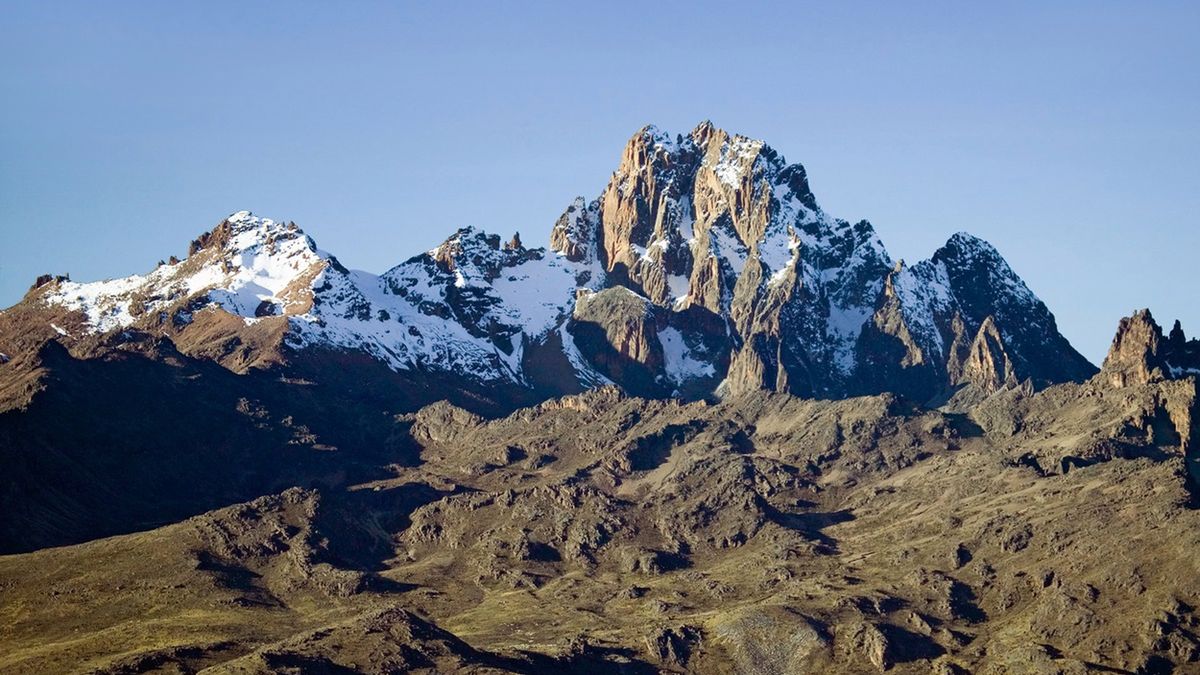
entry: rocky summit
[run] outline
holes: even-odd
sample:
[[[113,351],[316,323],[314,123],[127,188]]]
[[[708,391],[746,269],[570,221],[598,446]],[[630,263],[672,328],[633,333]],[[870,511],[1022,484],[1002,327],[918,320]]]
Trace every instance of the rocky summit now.
[[[0,666],[2,672],[173,673],[625,672],[630,673],[1164,673],[1200,670],[1200,519],[1195,491],[1200,340],[1188,339],[1178,321],[1166,332],[1146,309],[1120,321],[1109,355],[1098,370],[1069,345],[1048,309],[990,244],[963,232],[914,265],[892,259],[870,222],[838,220],[821,209],[803,168],[761,142],[704,123],[684,135],[644,127],[627,142],[611,179],[595,199],[576,198],[549,228],[548,249],[469,227],[379,275],[350,269],[295,225],[237,211],[147,273],[94,283],[46,274],[0,318]]]
[[[965,233],[955,234],[928,259],[910,266],[892,260],[870,222],[838,220],[822,211],[809,187],[806,172],[760,141],[727,133],[704,122],[685,137],[646,127],[631,138],[609,183],[596,200],[576,199],[550,231],[551,249],[533,249],[469,227],[456,232],[440,246],[378,275],[349,270],[295,226],[238,212],[192,242],[187,259],[168,261],[146,274],[89,284],[44,276],[21,305],[58,318],[37,328],[80,354],[96,355],[95,342],[111,345],[148,336],[169,338],[187,355],[215,361],[236,372],[292,364],[305,353],[329,351],[370,360],[397,373],[435,373],[484,399],[528,403],[609,383],[641,395],[692,400],[764,390],[827,398],[895,392],[925,403],[968,386],[985,393],[1027,382],[1035,388],[1088,378],[1096,371],[1058,332],[1054,317],[990,244]]]

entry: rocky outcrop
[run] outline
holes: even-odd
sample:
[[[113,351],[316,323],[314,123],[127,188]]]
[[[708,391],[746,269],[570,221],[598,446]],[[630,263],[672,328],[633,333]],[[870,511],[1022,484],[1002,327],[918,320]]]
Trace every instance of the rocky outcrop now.
[[[596,258],[598,254],[599,233],[598,228],[599,218],[595,204],[589,206],[583,197],[578,197],[560,217],[551,230],[550,243],[551,249],[573,262],[580,262]]]
[[[972,384],[987,393],[995,392],[1006,386],[1013,386],[1017,384],[1012,364],[1005,349],[1001,335],[990,315],[981,326],[974,340],[968,349],[966,358],[956,379],[957,384]]]
[[[37,277],[29,290],[33,291],[52,283],[70,282],[69,275],[64,275],[42,274]]]
[[[1163,338],[1161,329],[1154,320],[1149,311],[1144,309],[1136,312],[1131,316],[1122,319],[1102,368],[1103,377],[1113,386],[1120,387],[1132,384],[1145,384],[1156,378],[1163,378],[1161,353]]]
[[[1131,425],[1134,430],[1152,437],[1169,436],[1177,441],[1182,451],[1186,453],[1200,442],[1200,427],[1195,423],[1200,416],[1200,340],[1187,340],[1178,319],[1167,337],[1148,309],[1142,309],[1120,320],[1118,329],[1100,372],[1094,379],[1103,386],[1113,388],[1132,388],[1153,393],[1153,403],[1146,406],[1139,418]]]
[[[1142,309],[1121,320],[1101,372],[1101,378],[1112,386],[1117,387],[1146,384],[1155,381],[1200,374],[1200,340],[1187,340],[1179,321],[1176,320],[1169,336],[1165,336],[1148,309]]]
[[[265,646],[223,666],[227,672],[246,673],[308,672],[333,673],[353,672],[368,675],[387,675],[404,672],[471,673],[526,673],[531,666],[520,661],[508,660],[475,649],[453,634],[405,609],[391,608],[371,611],[336,624],[301,633],[282,641]]]
[[[655,307],[645,298],[623,287],[615,287],[595,293],[585,290],[579,292],[569,329],[579,350],[597,370],[614,382],[619,382],[632,391],[643,393],[659,390],[665,363],[663,347],[659,340]]]

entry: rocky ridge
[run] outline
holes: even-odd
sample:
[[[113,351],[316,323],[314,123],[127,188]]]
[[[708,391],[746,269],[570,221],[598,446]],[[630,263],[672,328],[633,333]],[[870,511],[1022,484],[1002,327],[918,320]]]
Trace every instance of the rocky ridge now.
[[[985,394],[1027,382],[1034,388],[1086,379],[1096,371],[1058,332],[1053,316],[992,246],[970,235],[957,233],[929,259],[910,266],[892,260],[869,222],[836,220],[820,209],[804,171],[764,143],[702,124],[685,136],[646,127],[631,138],[607,187],[594,202],[578,198],[551,229],[551,249],[531,248],[467,227],[439,246],[379,275],[349,270],[296,227],[239,211],[193,242],[186,260],[171,259],[145,275],[81,284],[62,277],[42,278],[21,304],[28,311],[0,314],[0,336],[13,317],[39,315],[37,332],[66,344],[79,356],[94,356],[136,334],[166,336],[188,355],[215,360],[235,372],[287,366],[307,351],[331,350],[360,355],[396,373],[437,374],[480,396],[529,402],[612,382],[637,395],[700,398],[766,390],[829,398],[891,391],[925,402],[967,387]],[[0,343],[8,357],[29,360],[34,349]]]
[[[1142,384],[1200,374],[1200,339],[1187,339],[1178,319],[1166,337],[1148,309],[1143,309],[1122,320],[1102,368],[1102,374],[1115,386]]]

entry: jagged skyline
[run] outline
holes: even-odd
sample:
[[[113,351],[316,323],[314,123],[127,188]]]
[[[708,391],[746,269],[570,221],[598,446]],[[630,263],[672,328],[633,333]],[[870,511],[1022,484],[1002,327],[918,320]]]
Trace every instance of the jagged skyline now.
[[[883,231],[894,256],[914,261],[961,229],[991,240],[1058,314],[1065,334],[1095,363],[1102,358],[1113,322],[1139,306],[1154,306],[1161,316],[1200,323],[1186,286],[1188,253],[1200,245],[1192,220],[1197,210],[1196,68],[1196,44],[1183,34],[1195,21],[1195,8],[1106,9],[1083,16],[1068,8],[979,9],[952,34],[940,32],[932,9],[754,9],[740,18],[756,30],[729,34],[714,13],[669,11],[675,31],[688,36],[724,35],[711,49],[682,49],[695,41],[663,40],[654,21],[620,23],[621,9],[542,9],[537,21],[522,13],[500,16],[483,9],[435,10],[364,8],[349,18],[314,7],[304,16],[276,13],[267,6],[232,10],[219,20],[181,8],[151,10],[132,4],[117,9],[15,7],[6,20],[0,79],[20,104],[3,111],[0,224],[7,254],[0,258],[0,306],[15,303],[37,274],[55,271],[88,281],[146,269],[225,215],[242,209],[298,223],[353,267],[380,273],[396,259],[426,250],[463,225],[507,235],[518,229],[530,245],[544,244],[553,220],[576,195],[592,193],[605,182],[619,144],[645,122],[682,133],[707,116],[726,129],[764,139],[809,169],[824,208],[852,220],[866,218]],[[627,75],[647,63],[671,64],[667,74],[643,85]],[[1136,224],[1140,245],[1130,246],[1125,233]],[[1112,273],[1118,264],[1139,274]]]
[[[0,674],[143,673],[735,674],[1192,673],[1200,662],[1200,329],[1194,277],[1200,207],[1200,4],[726,3],[317,3],[310,0],[0,3],[0,322]]]
[[[1061,336],[1052,313],[991,244],[969,233],[956,233],[927,258],[909,265],[892,257],[868,221],[850,222],[821,210],[802,165],[792,164],[765,142],[727,132],[705,121],[683,136],[647,126],[628,139],[609,184],[595,200],[578,199],[556,220],[549,251],[472,228],[461,228],[433,250],[401,262],[379,275],[349,269],[295,225],[238,212],[192,242],[185,259],[170,258],[148,274],[90,283],[43,275],[13,314],[42,313],[29,330],[84,348],[97,339],[125,344],[139,335],[169,339],[186,353],[213,359],[238,372],[322,353],[358,354],[397,373],[439,373],[464,391],[508,390],[498,400],[535,400],[611,383],[639,396],[691,398],[769,390],[824,398],[891,391],[923,402],[958,396],[962,387],[985,395],[1020,385],[1033,389],[1089,378],[1096,370]]]

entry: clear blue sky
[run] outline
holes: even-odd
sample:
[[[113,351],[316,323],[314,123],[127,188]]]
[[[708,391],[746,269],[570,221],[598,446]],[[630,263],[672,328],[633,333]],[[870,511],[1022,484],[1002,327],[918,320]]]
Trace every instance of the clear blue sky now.
[[[0,307],[16,302],[38,273],[54,271],[85,281],[146,271],[231,212],[242,209],[295,222],[349,266],[378,272],[438,243],[455,228],[470,224],[541,245],[555,219],[575,195],[597,196],[615,167],[624,141],[646,122],[684,133],[705,117],[730,130],[765,139],[792,161],[805,163],[820,203],[836,217],[871,219],[893,255],[911,261],[926,257],[954,231],[967,230],[993,242],[1056,314],[1067,337],[1093,361],[1102,358],[1119,317],[1143,305],[1200,333],[1197,271],[1200,231],[1200,3],[784,3],[744,7],[737,3],[583,3],[0,2]]]

